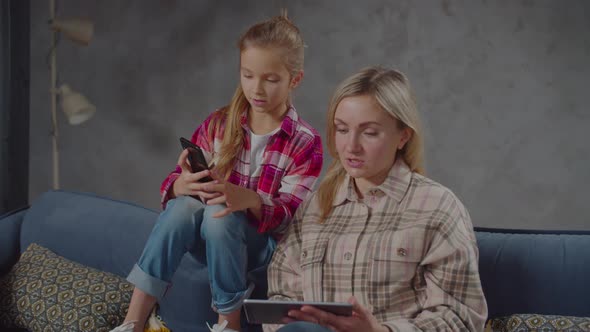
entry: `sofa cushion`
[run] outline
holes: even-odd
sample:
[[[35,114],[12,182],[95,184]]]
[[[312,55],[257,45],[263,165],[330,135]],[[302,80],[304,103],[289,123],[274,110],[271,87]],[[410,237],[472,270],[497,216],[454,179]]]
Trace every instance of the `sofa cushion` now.
[[[487,322],[485,331],[496,332],[510,332],[543,331],[547,332],[556,331],[567,331],[571,332],[580,331],[590,331],[590,317],[580,317],[566,316],[550,315],[528,314],[513,314],[513,315],[491,319]]]
[[[590,317],[590,288],[588,284],[590,277],[590,232],[515,230],[489,229],[476,228],[476,233],[479,250],[479,269],[482,285],[488,305],[488,317],[499,317],[508,316],[514,313],[522,313]]]
[[[123,322],[133,290],[133,286],[122,278],[110,273],[100,271],[66,259],[33,242],[26,250],[8,274],[0,280],[0,325],[6,327],[18,327],[36,331],[107,331]]]
[[[150,210],[133,204],[100,197],[92,194],[74,193],[62,191],[51,191],[41,195],[34,201],[24,217],[20,234],[20,246],[21,252],[32,243],[37,243],[68,259],[79,262],[91,267],[123,276],[127,274],[141,253],[145,242],[158,215],[156,211]]]

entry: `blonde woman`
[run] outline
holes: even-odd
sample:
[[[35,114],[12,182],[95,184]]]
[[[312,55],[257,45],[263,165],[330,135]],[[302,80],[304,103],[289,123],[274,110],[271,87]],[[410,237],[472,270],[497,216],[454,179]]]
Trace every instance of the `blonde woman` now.
[[[192,173],[188,164],[186,150],[180,155],[175,170],[162,182],[161,193],[164,210],[160,215],[141,256],[127,278],[135,287],[124,323],[111,332],[143,332],[146,320],[156,302],[164,296],[184,254],[190,252],[207,265],[214,309],[218,314],[218,323],[208,329],[217,332],[240,331],[241,307],[244,299],[250,296],[254,286],[247,280],[247,271],[266,266],[269,262],[277,241],[286,230],[297,207],[311,192],[322,167],[322,144],[317,131],[300,118],[291,102],[290,94],[299,84],[303,76],[304,44],[298,29],[284,14],[251,26],[239,40],[240,64],[238,87],[230,104],[210,115],[194,132],[190,141],[202,149],[208,162],[215,164],[213,171],[206,170]],[[199,182],[211,175],[215,181]]]
[[[487,312],[487,308],[478,273],[478,252],[469,214],[457,197],[447,188],[424,176],[422,135],[415,101],[407,78],[397,70],[374,67],[365,69],[343,81],[336,90],[331,100],[328,116],[327,143],[333,162],[325,178],[321,181],[318,191],[300,206],[285,238],[278,246],[269,267],[269,298],[277,300],[348,302],[353,305],[353,315],[349,317],[337,316],[310,306],[290,311],[284,325],[264,325],[265,331],[385,331],[482,331]]]

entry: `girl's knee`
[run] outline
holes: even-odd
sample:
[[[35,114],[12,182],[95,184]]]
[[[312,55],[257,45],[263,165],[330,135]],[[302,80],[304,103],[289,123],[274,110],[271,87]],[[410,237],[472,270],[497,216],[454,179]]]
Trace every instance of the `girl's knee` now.
[[[203,222],[201,228],[201,235],[203,239],[212,241],[237,240],[245,237],[245,227],[247,224],[246,215],[242,212],[235,212],[223,217],[214,217],[215,214],[225,209],[225,205],[216,205],[212,206],[205,206],[204,211]]]
[[[192,218],[193,215],[203,208],[203,204],[198,200],[192,197],[188,196],[181,196],[168,201],[165,209],[163,213],[164,215],[168,214],[174,217],[185,218]]]
[[[191,197],[185,196],[180,196],[168,202],[166,208],[159,217],[156,227],[160,229],[161,232],[178,231],[186,231],[186,227],[194,228],[197,221],[202,218],[203,206],[201,202]]]

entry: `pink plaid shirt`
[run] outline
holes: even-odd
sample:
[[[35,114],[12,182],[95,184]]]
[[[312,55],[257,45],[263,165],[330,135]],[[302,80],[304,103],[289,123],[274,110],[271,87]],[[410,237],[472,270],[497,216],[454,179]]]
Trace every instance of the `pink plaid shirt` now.
[[[321,139],[317,131],[301,119],[292,105],[287,112],[278,131],[271,136],[265,148],[259,170],[250,176],[250,130],[247,123],[247,112],[242,116],[241,123],[245,132],[243,148],[239,155],[228,180],[232,183],[255,191],[261,198],[263,203],[261,220],[257,220],[253,215],[249,214],[249,220],[261,233],[269,232],[278,239],[285,232],[290,221],[300,203],[310,194],[322,169],[323,155]],[[209,165],[220,150],[225,126],[224,118],[215,130],[213,143],[209,138],[209,128],[213,120],[222,115],[218,110],[209,116],[196,130],[190,140],[202,149]],[[167,193],[181,172],[181,168],[177,165],[174,171],[170,173],[161,186],[162,204],[164,208],[169,198]]]

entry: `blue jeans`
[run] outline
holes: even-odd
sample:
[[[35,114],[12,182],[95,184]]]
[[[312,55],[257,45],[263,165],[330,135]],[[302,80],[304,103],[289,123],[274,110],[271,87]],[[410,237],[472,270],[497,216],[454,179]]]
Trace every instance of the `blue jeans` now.
[[[169,288],[172,277],[186,252],[190,252],[198,260],[207,266],[212,295],[212,306],[218,313],[227,314],[240,308],[244,299],[249,297],[254,287],[252,283],[248,284],[247,272],[263,267],[269,263],[277,243],[269,236],[258,233],[256,229],[250,225],[244,212],[235,212],[221,218],[215,218],[211,215],[225,208],[225,205],[208,206],[191,197],[182,196],[167,202],[166,208],[160,215],[148,239],[141,257],[128,276],[127,280],[146,293],[160,300]]]
[[[331,330],[318,324],[307,322],[301,321],[297,321],[299,322],[294,322],[287,324],[280,328],[277,332],[331,332]]]

